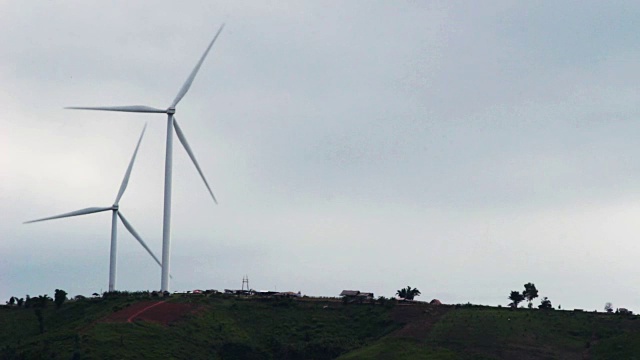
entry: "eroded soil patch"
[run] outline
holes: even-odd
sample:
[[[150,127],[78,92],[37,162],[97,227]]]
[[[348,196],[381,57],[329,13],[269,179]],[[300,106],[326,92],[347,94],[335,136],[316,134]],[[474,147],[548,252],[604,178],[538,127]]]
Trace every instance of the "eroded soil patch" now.
[[[177,303],[161,301],[143,301],[127,307],[114,313],[103,319],[106,322],[125,322],[146,321],[159,323],[165,325],[180,320],[181,318],[197,309],[199,305],[188,303]]]

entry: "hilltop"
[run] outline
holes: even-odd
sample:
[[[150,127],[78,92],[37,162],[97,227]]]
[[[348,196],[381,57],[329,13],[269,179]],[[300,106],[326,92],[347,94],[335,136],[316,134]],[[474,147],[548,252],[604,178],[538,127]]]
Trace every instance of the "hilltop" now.
[[[109,295],[66,302],[59,309],[52,303],[44,308],[29,308],[4,305],[0,311],[0,359],[134,359],[155,358],[260,359],[544,359],[635,359],[640,355],[640,323],[637,316],[552,310],[520,309],[467,305],[431,305],[424,303],[403,304],[387,299],[370,303],[346,304],[339,299],[325,298],[277,298],[239,297],[220,294],[183,296],[175,295],[165,298],[152,297],[147,293]]]

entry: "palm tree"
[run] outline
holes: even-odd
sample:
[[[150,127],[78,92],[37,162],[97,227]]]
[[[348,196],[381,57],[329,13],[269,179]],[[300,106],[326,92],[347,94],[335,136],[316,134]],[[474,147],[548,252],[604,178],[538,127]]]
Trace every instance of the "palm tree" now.
[[[417,296],[421,295],[421,292],[416,288],[411,288],[410,286],[406,286],[408,287],[398,290],[396,294],[399,298],[409,300],[413,300],[415,296]]]

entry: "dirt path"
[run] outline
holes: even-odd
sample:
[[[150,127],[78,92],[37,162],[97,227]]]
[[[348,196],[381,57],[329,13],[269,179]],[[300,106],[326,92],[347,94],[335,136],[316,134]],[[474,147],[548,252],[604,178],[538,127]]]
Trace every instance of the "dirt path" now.
[[[421,340],[430,332],[435,323],[437,323],[452,307],[445,305],[408,305],[406,306],[396,306],[392,315],[395,321],[406,323],[403,327],[393,332],[391,336],[415,338]]]
[[[101,320],[104,322],[121,322],[132,323],[138,321],[146,321],[158,323],[165,325],[179,320],[199,307],[197,304],[190,303],[172,302],[168,299],[163,301],[144,301],[133,304],[111,314]]]
[[[164,301],[158,302],[154,304],[150,305],[135,313],[128,318],[127,317],[127,322],[129,323],[133,322],[134,318],[138,317],[140,315],[150,309],[157,306],[162,304],[166,302],[166,300]]]

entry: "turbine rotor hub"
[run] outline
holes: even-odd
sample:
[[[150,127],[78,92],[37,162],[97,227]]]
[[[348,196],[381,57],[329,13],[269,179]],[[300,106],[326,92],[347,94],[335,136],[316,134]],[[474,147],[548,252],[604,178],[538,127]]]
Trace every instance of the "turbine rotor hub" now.
[[[175,108],[171,107],[173,108],[168,108],[166,112],[168,114],[175,114]]]

